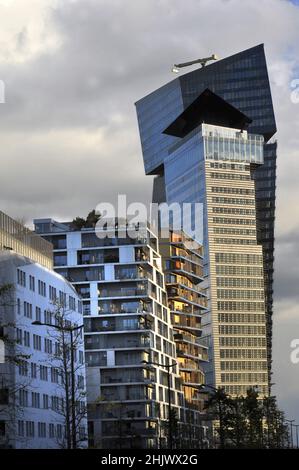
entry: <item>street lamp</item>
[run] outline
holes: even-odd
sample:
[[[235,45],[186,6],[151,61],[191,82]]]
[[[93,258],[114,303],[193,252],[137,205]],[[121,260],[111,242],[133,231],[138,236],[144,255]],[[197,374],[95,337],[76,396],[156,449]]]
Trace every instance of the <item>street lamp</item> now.
[[[172,426],[171,405],[171,393],[170,374],[170,370],[171,368],[176,366],[177,362],[172,363],[167,365],[148,361],[144,360],[140,362],[147,365],[155,365],[159,367],[163,367],[167,369],[167,376],[168,396],[168,429],[169,443],[169,447],[172,451],[173,447],[173,441]]]
[[[293,422],[296,420],[292,419],[294,420],[287,420],[286,418],[286,423],[287,421],[290,425],[291,433],[291,448],[293,448]]]
[[[84,326],[83,324],[78,326],[65,326],[53,325],[49,323],[43,323],[39,321],[34,321],[31,325],[40,326],[45,326],[53,328],[57,330],[70,333],[71,360],[71,401],[72,423],[72,446],[74,449],[77,447],[76,430],[76,408],[75,385],[74,357],[74,344],[73,333],[83,328]],[[68,427],[69,425],[69,420],[68,413],[69,415],[68,404],[68,385],[66,385],[66,396],[67,400],[66,407],[66,417],[68,433],[68,445],[70,449],[70,431]],[[66,384],[68,384],[67,373],[66,374]]]
[[[299,446],[297,445],[299,444],[298,439],[298,429],[299,425],[298,424],[294,424],[294,426],[296,430],[296,448],[298,449]]]

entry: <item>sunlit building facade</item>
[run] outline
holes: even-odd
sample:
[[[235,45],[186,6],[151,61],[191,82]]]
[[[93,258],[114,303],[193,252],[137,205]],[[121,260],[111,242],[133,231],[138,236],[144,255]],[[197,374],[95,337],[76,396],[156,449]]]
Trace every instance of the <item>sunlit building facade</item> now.
[[[10,250],[15,252],[32,260],[49,269],[52,269],[53,265],[53,256],[52,245],[37,235],[26,227],[21,223],[13,219],[4,213],[0,211],[0,250]]]
[[[206,346],[200,344],[202,329],[201,321],[207,310],[207,298],[204,290],[200,288],[200,284],[203,280],[203,251],[202,246],[196,243],[191,249],[188,245],[188,237],[182,232],[171,231],[169,239],[161,239],[160,244],[168,296],[168,304],[170,309],[180,373],[182,380],[184,395],[186,403],[193,410],[203,411],[204,401],[200,388],[205,382],[202,364],[208,357]]]

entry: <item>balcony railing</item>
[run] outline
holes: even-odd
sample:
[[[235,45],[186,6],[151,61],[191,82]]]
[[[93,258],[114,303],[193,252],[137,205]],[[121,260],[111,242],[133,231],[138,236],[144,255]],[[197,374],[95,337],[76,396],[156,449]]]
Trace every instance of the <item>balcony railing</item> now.
[[[149,330],[151,327],[150,322],[144,323],[136,321],[135,323],[129,324],[122,322],[109,323],[108,325],[100,324],[92,324],[90,325],[86,324],[85,327],[84,331],[87,332],[105,332],[122,331],[145,330]]]
[[[187,370],[198,370],[199,364],[198,366],[198,361],[191,360],[187,359],[182,360],[184,361],[179,361],[179,369],[182,370],[186,369]]]
[[[182,306],[178,305],[179,301],[176,306],[173,302],[170,302],[170,310],[173,312],[183,316],[185,314],[189,315],[198,316],[202,317],[202,310],[201,310],[194,306],[190,305],[184,305]]]
[[[124,373],[120,375],[115,377],[111,376],[105,376],[101,373],[101,385],[105,384],[126,383],[143,383],[149,385],[153,383],[154,383],[154,378],[150,379],[145,377],[140,374],[135,376],[129,376]]]
[[[113,339],[110,335],[105,337],[102,335],[96,340],[90,340],[86,339],[85,344],[85,350],[89,350],[108,349],[106,348],[115,349],[127,349],[144,347],[147,348],[151,347],[151,342],[149,338],[138,338],[134,339],[122,338],[120,337],[125,335],[117,335],[118,337]]]
[[[133,307],[127,306],[117,306],[113,305],[111,306],[103,307],[99,306],[98,310],[98,314],[101,315],[107,315],[112,314],[110,315],[117,314],[135,314],[133,313],[139,314],[141,313],[153,315],[153,312],[149,309],[143,309],[137,306],[131,306]]]
[[[188,289],[184,289],[177,287],[169,287],[167,290],[169,298],[179,298],[183,300],[192,302],[205,308],[207,305],[207,301],[205,297],[201,297],[201,295],[187,290]]]
[[[136,288],[132,287],[128,288],[124,287],[119,289],[110,289],[102,288],[104,289],[99,289],[98,293],[99,297],[126,297],[143,296],[148,295],[148,291],[147,286]]]
[[[87,271],[85,268],[73,269],[71,268],[64,271],[58,271],[71,282],[83,282],[96,281],[100,281],[104,280],[104,270],[99,268],[89,268]]]

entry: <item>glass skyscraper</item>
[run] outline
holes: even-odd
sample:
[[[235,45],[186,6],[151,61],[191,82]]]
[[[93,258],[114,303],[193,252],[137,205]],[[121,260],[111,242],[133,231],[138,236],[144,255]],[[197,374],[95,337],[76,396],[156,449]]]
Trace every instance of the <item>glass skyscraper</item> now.
[[[140,134],[146,174],[155,175],[153,195],[153,202],[202,202],[204,206],[204,240],[206,271],[210,293],[210,325],[206,326],[209,334],[212,359],[207,381],[218,385],[224,385],[229,392],[235,394],[244,393],[246,386],[258,384],[265,394],[270,380],[271,360],[272,304],[276,161],[276,143],[271,140],[276,130],[271,94],[263,45],[262,44],[176,78],[136,103]]]

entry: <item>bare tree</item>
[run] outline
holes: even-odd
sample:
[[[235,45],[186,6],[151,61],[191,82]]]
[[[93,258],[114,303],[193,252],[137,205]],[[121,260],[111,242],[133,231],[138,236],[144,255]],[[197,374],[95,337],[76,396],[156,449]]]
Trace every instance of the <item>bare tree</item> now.
[[[45,324],[48,328],[48,337],[52,339],[55,345],[50,356],[49,363],[57,377],[57,396],[60,397],[60,401],[54,409],[58,416],[61,416],[65,427],[65,435],[56,437],[59,446],[63,448],[74,448],[81,447],[88,437],[84,430],[87,414],[85,384],[85,366],[83,357],[78,358],[79,351],[82,346],[83,340],[83,336],[82,325],[76,325],[72,323],[72,315],[60,302],[53,302],[54,309],[51,313],[54,321],[53,324]]]

